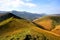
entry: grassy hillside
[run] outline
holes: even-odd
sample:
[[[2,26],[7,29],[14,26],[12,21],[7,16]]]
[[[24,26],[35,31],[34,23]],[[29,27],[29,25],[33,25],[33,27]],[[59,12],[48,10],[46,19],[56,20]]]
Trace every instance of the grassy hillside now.
[[[59,26],[60,25],[60,16],[46,16],[39,19],[38,20],[35,20],[33,21],[36,24],[43,27],[45,29],[50,31],[53,31],[54,33],[60,34],[60,26]],[[59,26],[59,27],[58,26]]]
[[[47,31],[43,29],[39,28],[31,22],[23,19],[19,19],[11,17],[11,18],[6,20],[0,23],[1,24],[3,25],[0,25],[0,40],[60,40],[60,35],[54,33],[49,31]],[[6,21],[8,20],[8,22]],[[6,23],[6,24],[5,25],[5,23]]]
[[[43,16],[45,17],[40,18],[37,20],[33,20],[33,22],[40,26],[41,26],[45,29],[47,30],[51,30],[52,28],[52,19],[51,21],[50,17]]]

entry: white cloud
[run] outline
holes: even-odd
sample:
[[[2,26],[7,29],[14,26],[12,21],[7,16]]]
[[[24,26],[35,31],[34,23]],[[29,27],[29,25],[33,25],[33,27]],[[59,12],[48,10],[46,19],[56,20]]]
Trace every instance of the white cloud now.
[[[31,1],[33,0],[31,0],[24,0],[28,2]]]
[[[34,7],[32,8],[37,7],[35,4],[31,3],[26,3],[25,5],[30,7],[30,8]]]
[[[20,8],[25,6],[26,7],[33,8],[31,7],[36,7],[36,4],[29,2],[25,3],[27,2],[24,2],[24,0],[0,0],[0,10],[13,10],[19,7]],[[31,0],[27,0],[25,1],[29,1]]]

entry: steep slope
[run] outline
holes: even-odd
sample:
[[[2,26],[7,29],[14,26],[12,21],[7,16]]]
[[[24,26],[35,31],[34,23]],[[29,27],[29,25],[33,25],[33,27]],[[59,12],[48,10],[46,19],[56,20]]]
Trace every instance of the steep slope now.
[[[33,22],[38,25],[43,27],[44,29],[52,31],[53,29],[53,33],[54,32],[58,34],[60,34],[59,30],[60,32],[60,27],[59,24],[60,26],[60,16],[45,16],[37,20],[34,20]],[[57,26],[58,26],[59,26],[58,28]],[[57,31],[57,29],[58,29],[58,30]]]
[[[0,40],[60,40],[60,35],[54,33],[49,31],[47,31],[43,29],[39,28],[31,22],[24,19],[18,18],[16,16],[16,19],[13,15],[12,17],[6,19],[1,22],[0,24],[3,24],[1,25],[0,26]],[[8,21],[8,22],[7,23],[7,21]]]

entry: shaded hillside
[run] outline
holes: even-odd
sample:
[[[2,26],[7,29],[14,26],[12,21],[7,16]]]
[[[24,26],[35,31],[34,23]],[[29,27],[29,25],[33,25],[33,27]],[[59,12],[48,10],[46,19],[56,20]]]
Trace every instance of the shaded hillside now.
[[[0,18],[0,22],[7,19],[11,17],[22,19],[22,18],[15,15],[11,13],[8,12],[4,14],[1,14]]]
[[[43,27],[44,29],[52,31],[52,30],[56,30],[58,32],[58,34],[60,34],[60,32],[59,32],[60,28],[59,28],[60,26],[59,27],[56,26],[60,25],[60,16],[45,16],[37,20],[35,20],[33,21],[36,24]],[[58,28],[56,29],[56,28]],[[58,29],[58,30],[57,30]]]
[[[0,17],[4,15],[5,14],[0,13]]]

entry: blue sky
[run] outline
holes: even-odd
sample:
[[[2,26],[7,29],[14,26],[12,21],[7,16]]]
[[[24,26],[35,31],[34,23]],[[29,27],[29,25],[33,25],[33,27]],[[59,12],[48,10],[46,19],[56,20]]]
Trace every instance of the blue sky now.
[[[60,0],[0,0],[0,11],[10,11],[14,10],[21,11],[25,11],[35,13],[42,13],[51,14],[60,13]]]

